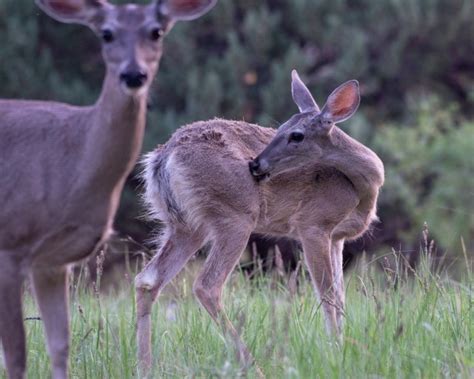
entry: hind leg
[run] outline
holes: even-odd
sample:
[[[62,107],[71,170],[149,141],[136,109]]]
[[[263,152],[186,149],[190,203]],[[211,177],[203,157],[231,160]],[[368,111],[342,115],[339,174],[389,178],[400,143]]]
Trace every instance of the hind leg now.
[[[7,254],[0,253],[1,264],[0,267],[0,335],[3,347],[6,367],[9,379],[21,379],[25,378],[26,364],[25,334],[23,322],[22,301],[21,302],[23,278],[20,272],[20,267]]]
[[[179,273],[189,259],[201,248],[204,241],[196,234],[192,234],[186,230],[168,230],[163,239],[163,244],[158,253],[137,276],[135,280],[137,316],[137,338],[139,367],[145,374],[151,367],[151,311],[153,303],[161,290]]]
[[[213,242],[211,250],[202,270],[194,284],[194,293],[201,304],[206,310],[212,318],[222,329],[225,334],[231,337],[235,345],[238,360],[244,367],[248,367],[253,364],[254,360],[250,352],[226,314],[223,308],[221,301],[223,287],[230,274],[237,264],[244,250],[250,236],[251,228],[239,220],[239,222],[226,224],[231,226],[222,226],[219,230]],[[264,377],[257,365],[256,369],[258,377]]]

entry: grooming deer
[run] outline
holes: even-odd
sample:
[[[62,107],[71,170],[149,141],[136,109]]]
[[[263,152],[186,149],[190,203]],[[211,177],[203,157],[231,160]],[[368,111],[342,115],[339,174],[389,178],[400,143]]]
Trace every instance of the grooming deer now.
[[[52,376],[58,379],[67,377],[69,340],[67,279],[68,265],[87,257],[104,242],[109,234],[125,180],[135,164],[141,148],[145,126],[148,89],[157,71],[162,52],[162,38],[171,28],[176,21],[195,19],[210,10],[217,0],[158,0],[147,5],[132,4],[116,6],[104,0],[36,0],[37,5],[54,19],[62,22],[83,24],[91,28],[102,41],[102,49],[106,72],[100,97],[93,106],[79,107],[59,103],[15,100],[0,100],[0,197],[3,203],[0,218],[0,333],[9,379],[25,378],[26,353],[22,309],[22,285],[25,278],[30,277],[45,328],[48,349],[52,364]]]
[[[350,118],[358,108],[360,99],[358,82],[353,80],[345,83],[332,92],[321,111],[297,73],[292,71],[292,96],[300,111],[276,130],[242,122],[217,119],[205,122],[197,122],[179,129],[165,145],[159,147],[145,158],[145,200],[152,216],[162,221],[165,227],[160,240],[161,246],[157,254],[136,278],[137,312],[137,339],[140,364],[146,369],[151,366],[150,315],[153,302],[166,284],[178,273],[192,255],[204,245],[210,245],[210,252],[193,286],[195,296],[211,316],[235,342],[238,357],[243,366],[253,363],[252,356],[222,308],[221,297],[224,284],[237,263],[252,232],[272,236],[292,238],[301,242],[306,265],[322,303],[328,332],[341,336],[344,305],[344,289],[342,269],[342,252],[344,241],[354,239],[362,235],[376,218],[376,204],[379,190],[384,180],[384,166],[375,153],[346,134],[334,124]]]

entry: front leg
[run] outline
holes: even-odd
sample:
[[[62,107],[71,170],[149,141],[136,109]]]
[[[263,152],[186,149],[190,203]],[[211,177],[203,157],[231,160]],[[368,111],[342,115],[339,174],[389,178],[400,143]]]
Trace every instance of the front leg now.
[[[345,303],[345,289],[344,285],[343,264],[343,255],[344,239],[335,240],[333,239],[331,243],[331,252],[332,266],[334,274],[335,287],[337,300],[337,305],[336,314],[338,325],[339,330],[341,333],[343,326],[344,311]]]
[[[33,268],[31,276],[35,297],[41,313],[45,328],[48,350],[51,361],[53,379],[67,379],[68,375],[69,329],[68,294],[68,269],[64,266],[52,268],[37,267]]]
[[[9,379],[25,379],[26,360],[25,332],[23,323],[22,300],[22,291],[23,277],[21,273],[20,265],[13,260],[8,252],[0,251],[0,339],[3,347],[6,369]]]
[[[339,329],[341,314],[338,310],[339,304],[331,255],[331,246],[330,235],[325,231],[318,228],[308,228],[299,232],[306,264],[316,291],[319,295],[325,315],[326,325],[328,333],[332,333],[339,336],[342,331]]]

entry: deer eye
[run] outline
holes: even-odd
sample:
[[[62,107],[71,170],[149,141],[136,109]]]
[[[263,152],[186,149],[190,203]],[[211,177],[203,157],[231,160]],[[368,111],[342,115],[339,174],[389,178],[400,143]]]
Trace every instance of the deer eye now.
[[[156,27],[150,31],[150,39],[154,41],[156,41],[160,39],[163,35],[164,33],[163,29]]]
[[[302,132],[292,132],[289,137],[289,142],[294,142],[299,143],[303,141],[305,136],[304,135]]]
[[[102,29],[101,36],[102,40],[106,43],[110,43],[113,42],[114,38],[114,36],[113,32],[109,29],[104,29],[103,31]]]

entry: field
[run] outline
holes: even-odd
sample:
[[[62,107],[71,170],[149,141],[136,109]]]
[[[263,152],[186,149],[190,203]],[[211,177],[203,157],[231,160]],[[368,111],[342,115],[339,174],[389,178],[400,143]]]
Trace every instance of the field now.
[[[340,346],[325,334],[320,307],[314,296],[309,280],[302,274],[295,280],[275,274],[250,281],[240,272],[235,272],[226,288],[225,303],[231,318],[243,333],[244,338],[268,378],[470,378],[474,375],[474,283],[472,273],[467,271],[459,281],[451,279],[445,272],[433,273],[429,259],[424,258],[416,274],[399,269],[381,271],[377,262],[362,262],[346,275],[347,293],[347,308],[344,343]],[[230,344],[220,335],[208,316],[197,304],[190,291],[192,268],[171,284],[155,306],[153,343],[155,362],[152,378],[218,378],[255,377],[252,369],[245,374],[236,362]],[[137,376],[134,293],[131,286],[113,295],[103,296],[86,287],[80,283],[72,288],[71,305],[72,346],[70,361],[72,378],[129,378]],[[43,338],[42,323],[35,318],[39,314],[28,296],[25,306],[28,346],[28,378],[49,378],[49,364]]]

